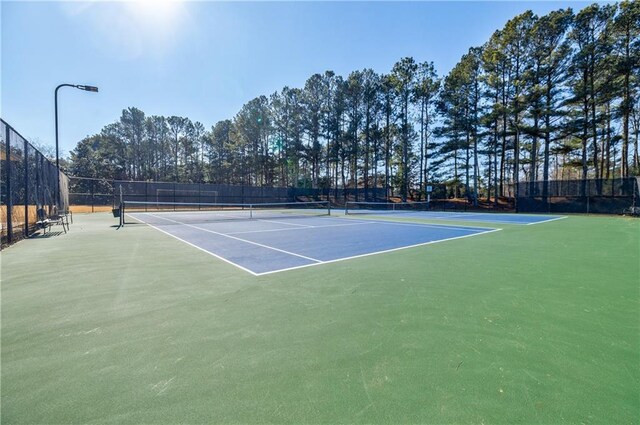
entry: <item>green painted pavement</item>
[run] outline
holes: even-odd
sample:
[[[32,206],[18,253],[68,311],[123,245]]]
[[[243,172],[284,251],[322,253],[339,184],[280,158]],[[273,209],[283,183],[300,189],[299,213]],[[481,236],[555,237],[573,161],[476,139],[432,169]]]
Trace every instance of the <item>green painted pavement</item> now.
[[[640,221],[617,217],[576,217],[533,226],[503,226],[501,232],[256,278],[144,225],[115,230],[114,219],[105,214],[77,215],[69,234],[23,241],[1,253],[1,423],[302,423],[637,424],[640,419]]]

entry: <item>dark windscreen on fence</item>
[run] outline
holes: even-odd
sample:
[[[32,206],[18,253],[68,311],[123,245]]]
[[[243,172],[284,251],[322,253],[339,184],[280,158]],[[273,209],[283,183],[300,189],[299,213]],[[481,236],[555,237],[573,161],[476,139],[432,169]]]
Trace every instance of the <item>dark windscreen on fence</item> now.
[[[233,185],[205,183],[185,183],[113,180],[79,177],[70,177],[69,184],[70,189],[69,201],[76,211],[96,212],[119,206],[120,198],[125,201],[168,203],[234,203],[242,204],[253,203],[296,202],[328,200],[336,202],[333,190],[313,188],[299,188]],[[356,191],[352,189],[344,190],[340,188],[338,202],[344,199],[353,199]],[[369,189],[371,199],[386,199],[384,188],[375,190]]]
[[[334,205],[343,205],[347,202],[357,202],[356,198],[366,202],[388,202],[393,198],[393,194],[387,195],[383,188],[369,189],[366,201],[363,189],[344,188],[334,189],[250,186],[204,183],[185,183],[113,180],[81,177],[69,177],[69,202],[77,212],[87,212],[106,211],[118,206],[121,200],[126,201],[167,203],[193,203],[197,204],[298,202],[328,200]],[[433,183],[427,197],[425,194],[410,197],[412,202],[428,201],[429,210],[483,210],[552,213],[589,213],[622,214],[628,209],[640,204],[636,178],[624,179],[552,181],[544,182],[519,182],[517,204],[512,196],[517,192],[512,185],[506,187],[506,195],[497,200],[480,197],[476,206],[465,187],[441,183]]]
[[[28,236],[36,227],[38,209],[49,215],[57,211],[67,211],[69,207],[68,184],[68,178],[63,172],[58,173],[56,166],[7,123],[0,118],[0,234],[2,246]],[[58,174],[60,182],[60,188],[58,188]]]
[[[637,177],[603,180],[602,179],[538,182],[522,182],[518,184],[517,212],[568,213],[621,214],[640,205]]]

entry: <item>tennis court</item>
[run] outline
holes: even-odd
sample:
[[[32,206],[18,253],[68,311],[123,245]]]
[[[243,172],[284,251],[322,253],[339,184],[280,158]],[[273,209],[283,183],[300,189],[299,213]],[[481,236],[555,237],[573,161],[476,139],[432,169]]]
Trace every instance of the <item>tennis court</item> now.
[[[76,214],[69,232],[24,240],[2,252],[2,423],[443,423],[509,424],[514,423],[636,423],[640,416],[638,356],[640,352],[638,277],[640,270],[640,224],[633,218],[592,216],[538,217],[538,225],[530,217],[495,214],[456,214],[422,211],[354,215],[319,209],[266,212],[251,208],[217,211],[166,210],[150,205],[127,212],[124,227],[109,213]]]
[[[531,225],[544,223],[565,218],[567,216],[549,215],[538,215],[499,213],[452,212],[440,211],[400,211],[378,210],[350,210],[348,214],[354,216],[360,215],[381,216],[393,216],[397,218],[411,219],[456,221],[498,224]]]
[[[174,211],[144,212],[127,214],[132,218],[238,267],[252,274],[257,275],[328,263],[455,239],[486,234],[500,229],[369,220],[360,220],[326,215],[312,216],[306,215],[300,216],[299,211],[285,210],[256,211],[253,218],[245,221],[240,213],[245,210],[235,211]]]

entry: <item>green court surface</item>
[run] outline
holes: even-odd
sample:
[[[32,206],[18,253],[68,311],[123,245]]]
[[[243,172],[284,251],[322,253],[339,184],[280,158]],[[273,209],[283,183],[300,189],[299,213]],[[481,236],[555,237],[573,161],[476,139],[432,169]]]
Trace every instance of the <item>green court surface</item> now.
[[[69,233],[19,242],[2,252],[1,323],[1,423],[91,423],[95,424],[234,423],[637,424],[640,419],[640,221],[622,217],[575,216],[533,226],[500,225],[502,231],[307,268],[256,277],[142,224],[116,230],[114,218],[101,213],[75,216]]]

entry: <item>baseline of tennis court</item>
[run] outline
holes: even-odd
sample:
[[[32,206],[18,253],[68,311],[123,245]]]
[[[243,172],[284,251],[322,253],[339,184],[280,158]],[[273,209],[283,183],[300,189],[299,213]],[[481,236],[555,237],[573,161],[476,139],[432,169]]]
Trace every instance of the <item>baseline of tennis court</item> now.
[[[198,221],[193,218],[196,213],[184,212],[159,212],[155,213],[132,213],[128,216],[211,255],[236,266],[254,275],[261,275],[349,259],[492,232],[500,230],[487,228],[392,222],[325,216],[297,218]]]
[[[424,219],[464,221],[499,224],[528,225],[539,224],[566,218],[566,216],[549,215],[545,215],[497,213],[454,212],[438,211],[407,211],[375,210],[350,210],[348,215],[358,215],[362,214],[367,215],[392,215],[400,217]]]

